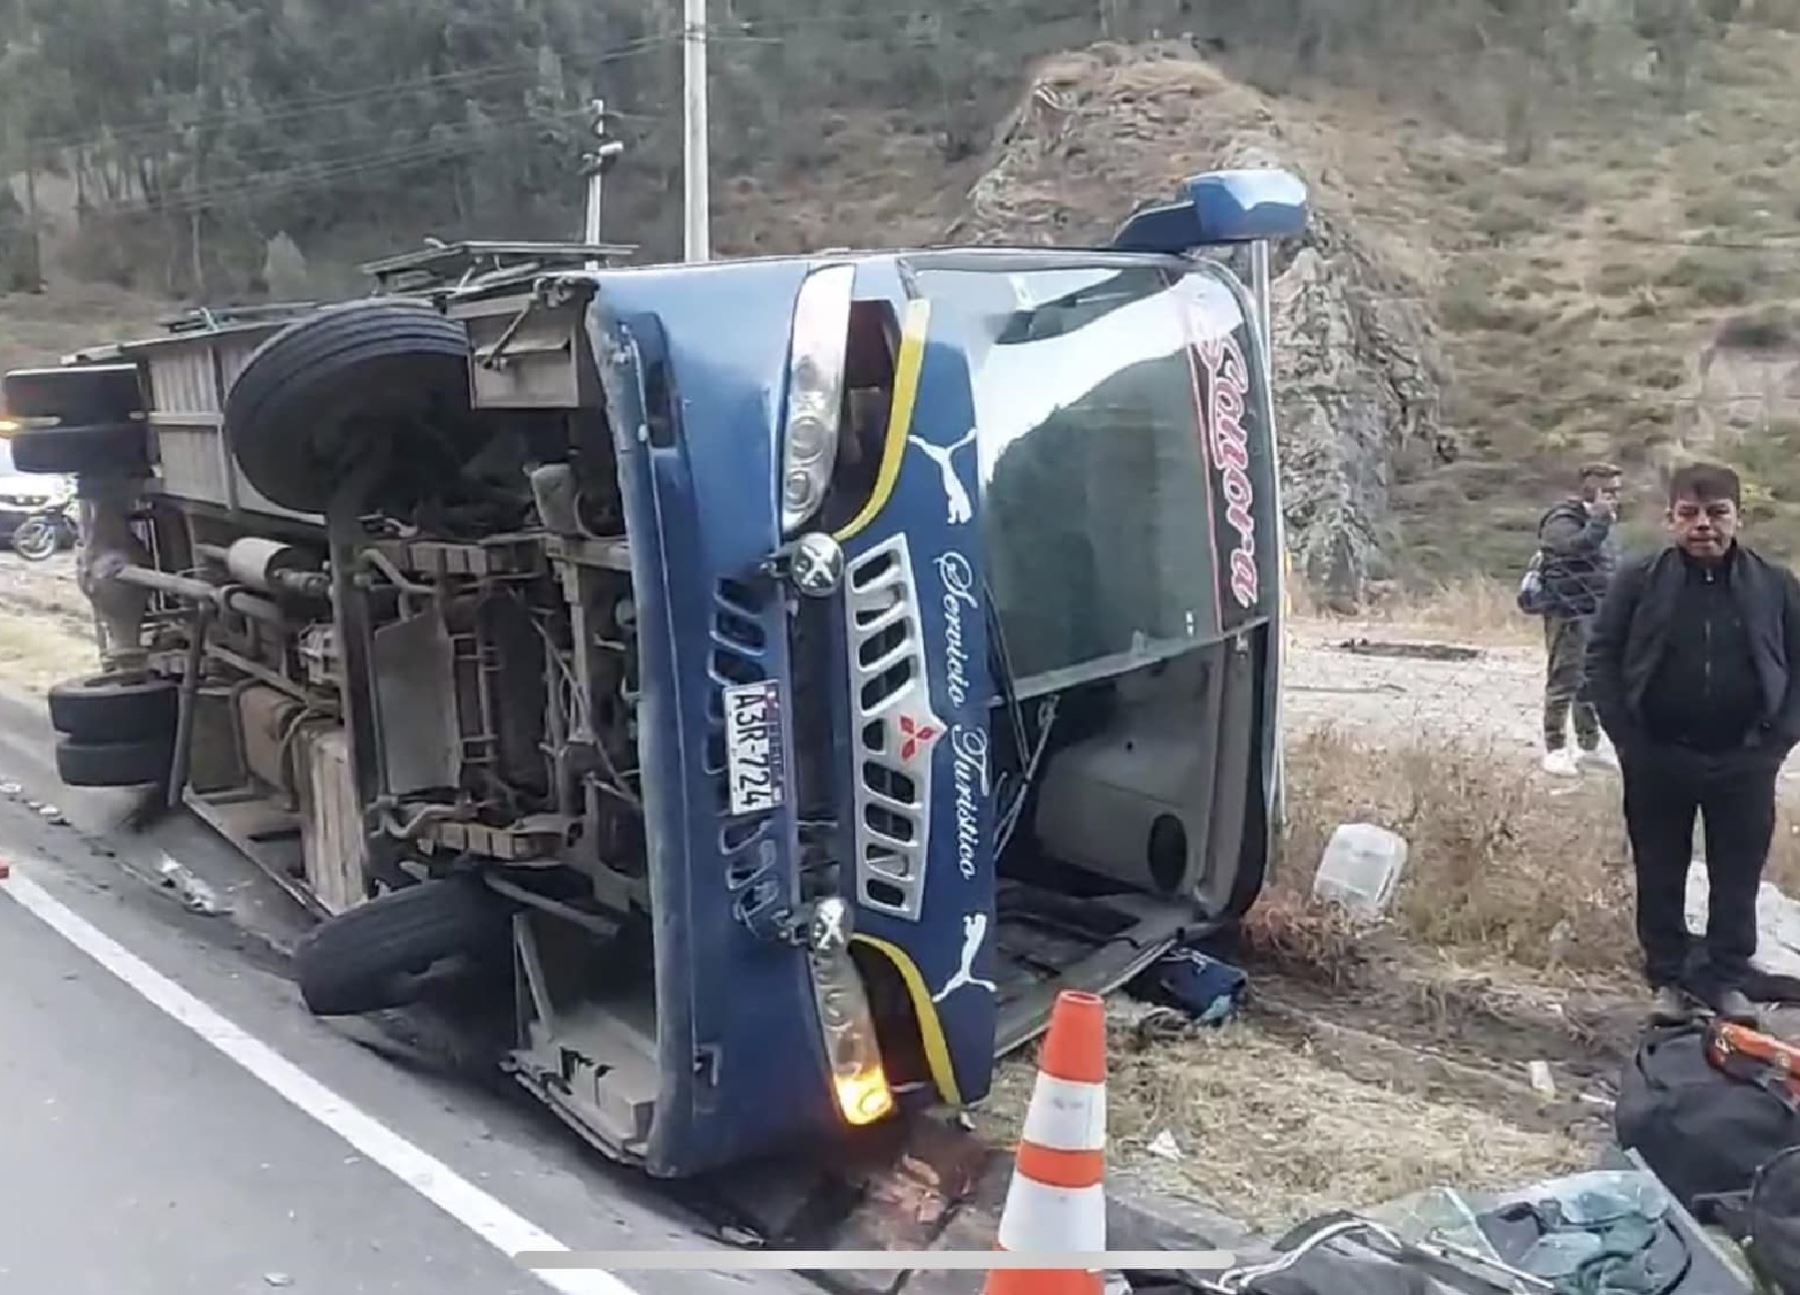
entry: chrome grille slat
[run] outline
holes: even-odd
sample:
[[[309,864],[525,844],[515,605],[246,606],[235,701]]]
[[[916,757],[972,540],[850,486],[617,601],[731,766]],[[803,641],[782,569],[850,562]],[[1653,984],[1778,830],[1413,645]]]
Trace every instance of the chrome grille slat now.
[[[844,609],[850,661],[850,709],[858,755],[854,782],[857,898],[867,908],[916,922],[921,914],[928,847],[932,749],[945,728],[932,711],[918,595],[906,537],[896,534],[848,563]],[[911,839],[903,839],[869,825],[870,809],[907,825]],[[896,627],[903,627],[898,641],[865,666],[862,655],[877,640],[894,639]],[[894,781],[912,788],[912,801],[895,798],[883,789]],[[865,690],[874,685],[882,690],[865,704]],[[868,731],[873,725],[879,740],[872,742]]]

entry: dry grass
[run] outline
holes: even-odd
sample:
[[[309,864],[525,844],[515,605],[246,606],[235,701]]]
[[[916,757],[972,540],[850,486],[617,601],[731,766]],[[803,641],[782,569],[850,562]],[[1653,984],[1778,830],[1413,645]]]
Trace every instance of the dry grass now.
[[[1626,856],[1614,798],[1596,786],[1554,798],[1530,765],[1485,743],[1430,739],[1383,750],[1328,729],[1300,737],[1289,747],[1289,873],[1272,886],[1244,925],[1244,951],[1260,983],[1277,976],[1321,986],[1347,1008],[1412,994],[1422,1014],[1465,1025],[1483,1014],[1559,1019],[1560,986],[1616,984],[1629,976],[1634,959]],[[1109,1163],[1158,1189],[1196,1196],[1256,1227],[1273,1228],[1331,1209],[1373,1205],[1441,1183],[1479,1190],[1534,1181],[1590,1163],[1593,1148],[1561,1126],[1494,1105],[1491,1092],[1435,1082],[1404,1060],[1416,1045],[1395,1041],[1395,1066],[1357,1067],[1256,1012],[1221,1031],[1187,1030],[1159,1037],[1147,1008],[1121,1000],[1111,1008]],[[1328,835],[1340,822],[1378,822],[1402,833],[1412,845],[1407,874],[1389,926],[1373,932],[1309,901],[1305,890]],[[1035,1074],[1029,1057],[1005,1063],[978,1121],[988,1137],[1015,1138]],[[1183,1155],[1171,1162],[1148,1149],[1166,1129]],[[1397,939],[1410,951],[1404,969],[1394,961]],[[1506,1072],[1517,1059],[1498,1054],[1490,1066]]]
[[[1317,954],[1313,977],[1334,980],[1355,976],[1366,953],[1353,930],[1315,910],[1302,896],[1330,835],[1340,823],[1367,821],[1396,831],[1410,843],[1406,871],[1391,916],[1395,931],[1417,947],[1564,974],[1631,974],[1638,958],[1632,922],[1634,889],[1616,779],[1562,785],[1545,782],[1534,766],[1480,738],[1428,737],[1371,751],[1366,741],[1327,728],[1301,735],[1289,746],[1290,815],[1284,853],[1290,865],[1246,928],[1263,952],[1283,967],[1305,966]],[[1784,783],[1767,875],[1774,884],[1800,895],[1800,789]]]
[[[1333,613],[1328,601],[1315,595],[1296,577],[1291,580],[1293,613],[1303,618],[1351,623],[1361,626],[1401,627],[1417,637],[1470,639],[1489,644],[1535,642],[1542,638],[1541,620],[1521,614],[1516,603],[1516,587],[1505,581],[1481,575],[1469,575],[1430,583],[1421,587],[1391,583],[1371,586],[1368,606],[1349,619]]]
[[[1361,982],[1370,957],[1366,930],[1337,908],[1317,905],[1299,888],[1279,884],[1267,891],[1243,923],[1242,934],[1247,948],[1254,952],[1259,964],[1288,975],[1336,989],[1350,988]]]
[[[1256,939],[1292,962],[1295,942],[1337,959],[1345,956],[1343,940],[1319,941],[1313,931],[1318,920],[1301,900],[1279,898],[1284,888],[1306,885],[1332,831],[1344,822],[1370,821],[1396,831],[1410,843],[1406,871],[1393,911],[1393,927],[1409,941],[1425,948],[1466,951],[1538,970],[1627,973],[1635,961],[1629,857],[1614,790],[1585,782],[1556,796],[1530,766],[1480,740],[1432,737],[1372,754],[1358,739],[1325,729],[1302,736],[1290,748],[1288,774],[1293,789],[1286,854],[1292,865],[1265,912],[1248,928]],[[1281,921],[1289,910],[1301,915],[1294,921]]]
[[[1136,1027],[1145,1010],[1123,1002],[1112,1009],[1109,1166],[1160,1189],[1199,1197],[1255,1227],[1272,1229],[1330,1209],[1372,1205],[1444,1182],[1475,1190],[1525,1182],[1574,1169],[1589,1156],[1579,1142],[1565,1135],[1519,1128],[1478,1105],[1454,1099],[1434,1100],[1351,1077],[1321,1060],[1307,1047],[1241,1023],[1174,1042],[1145,1043]],[[982,1133],[1003,1144],[1016,1139],[1035,1074],[1028,1059],[1015,1059],[1001,1069],[993,1094],[976,1117]],[[1147,1151],[1151,1140],[1166,1129],[1174,1138],[1183,1158],[1172,1163]]]

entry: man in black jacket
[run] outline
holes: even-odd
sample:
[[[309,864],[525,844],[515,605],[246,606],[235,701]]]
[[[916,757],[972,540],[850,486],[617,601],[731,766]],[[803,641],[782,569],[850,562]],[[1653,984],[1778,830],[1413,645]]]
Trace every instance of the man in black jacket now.
[[[1607,592],[1591,641],[1586,672],[1588,690],[1624,767],[1624,805],[1638,888],[1638,933],[1659,1019],[1676,1020],[1691,1014],[1681,983],[1688,946],[1683,903],[1696,814],[1703,818],[1710,897],[1706,975],[1694,988],[1722,1017],[1754,1021],[1756,1011],[1741,990],[1757,945],[1756,900],[1775,822],[1775,782],[1782,763],[1800,736],[1800,581],[1737,542],[1741,484],[1729,468],[1700,464],[1682,468],[1671,479],[1668,521],[1674,544],[1657,554],[1621,568]]]
[[[1599,750],[1600,728],[1593,708],[1582,696],[1584,664],[1592,623],[1617,562],[1617,546],[1613,531],[1618,509],[1621,480],[1619,468],[1607,463],[1590,463],[1580,470],[1580,495],[1557,504],[1540,521],[1539,538],[1547,660],[1544,705],[1545,772],[1560,776],[1576,776],[1581,764],[1609,763]],[[1566,746],[1571,717],[1580,754],[1579,760]]]

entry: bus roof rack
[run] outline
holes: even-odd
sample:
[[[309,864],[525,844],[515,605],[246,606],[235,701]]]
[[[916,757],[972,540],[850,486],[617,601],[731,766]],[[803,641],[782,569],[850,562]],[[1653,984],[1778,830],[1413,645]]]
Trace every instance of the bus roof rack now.
[[[499,273],[517,274],[579,269],[591,263],[609,264],[622,260],[637,252],[635,245],[513,241],[463,241],[447,243],[432,243],[422,248],[362,264],[361,271],[379,282],[385,291],[415,291],[437,287],[457,287],[476,278]]]
[[[286,321],[318,309],[319,302],[306,301],[245,305],[199,306],[161,317],[157,322],[171,333],[215,330],[232,326]]]

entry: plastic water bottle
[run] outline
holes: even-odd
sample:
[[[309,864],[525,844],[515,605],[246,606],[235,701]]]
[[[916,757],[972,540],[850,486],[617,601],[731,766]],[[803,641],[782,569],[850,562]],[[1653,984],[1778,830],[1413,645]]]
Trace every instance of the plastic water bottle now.
[[[1383,916],[1401,877],[1408,853],[1408,844],[1401,836],[1373,824],[1341,824],[1328,842],[1311,891],[1316,902],[1337,904],[1355,916],[1369,921]]]

